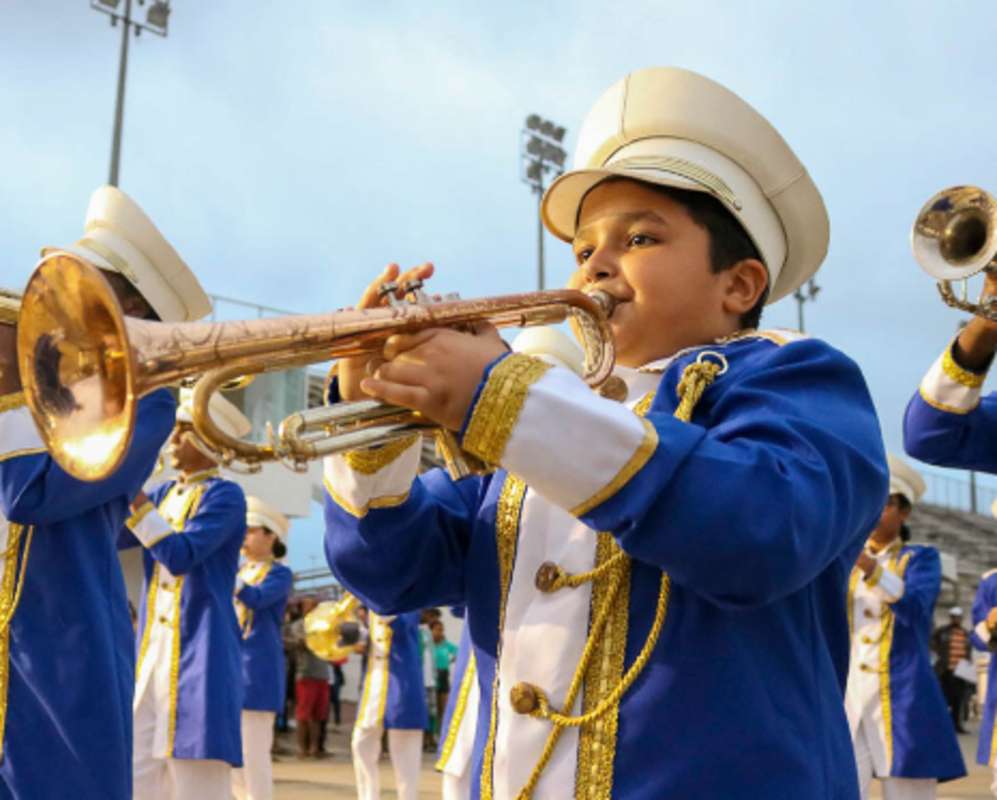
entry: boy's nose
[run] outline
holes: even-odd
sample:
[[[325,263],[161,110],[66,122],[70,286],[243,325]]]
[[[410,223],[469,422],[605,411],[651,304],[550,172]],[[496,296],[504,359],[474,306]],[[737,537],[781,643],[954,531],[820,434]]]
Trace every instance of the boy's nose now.
[[[591,254],[584,264],[584,272],[586,279],[589,283],[595,283],[599,281],[614,277],[618,274],[619,267],[615,258],[606,248],[599,248]]]

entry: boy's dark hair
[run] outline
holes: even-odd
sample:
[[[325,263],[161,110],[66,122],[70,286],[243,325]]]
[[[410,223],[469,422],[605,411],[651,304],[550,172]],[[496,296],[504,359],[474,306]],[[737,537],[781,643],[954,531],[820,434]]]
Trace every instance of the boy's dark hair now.
[[[763,258],[745,230],[732,214],[719,200],[709,193],[678,189],[648,183],[647,186],[680,204],[686,209],[693,221],[708,232],[710,241],[710,254],[711,268],[714,273],[723,272],[744,259],[754,259],[764,264]],[[767,285],[755,305],[741,316],[739,323],[742,329],[757,328],[771,287]]]
[[[287,552],[287,548],[284,544],[278,537],[274,536],[274,539],[272,543],[272,553],[275,558],[280,559],[286,556]]]

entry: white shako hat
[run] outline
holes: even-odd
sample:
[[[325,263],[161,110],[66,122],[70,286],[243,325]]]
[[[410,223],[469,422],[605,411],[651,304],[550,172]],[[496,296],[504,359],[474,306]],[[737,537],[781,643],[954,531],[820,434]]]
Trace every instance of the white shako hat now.
[[[570,242],[574,235],[581,203],[589,190],[608,177],[618,176],[674,188],[711,193],[737,218],[756,246],[769,271],[769,304],[791,293],[816,273],[827,252],[830,222],[821,195],[802,164],[775,128],[745,101],[721,85],[696,73],[673,67],[657,67],[635,71],[609,88],[596,102],[581,126],[574,159],[574,169],[559,177],[548,189],[541,204],[542,221],[555,236]]]
[[[247,527],[263,527],[275,534],[282,542],[286,544],[289,528],[289,521],[286,516],[256,496],[246,496],[247,507],[246,522]]]
[[[200,319],[211,311],[211,301],[190,269],[138,205],[127,195],[114,186],[103,186],[95,191],[91,197],[86,217],[84,237],[70,246],[42,248],[42,256],[61,251],[81,256],[99,268],[122,274],[138,290],[163,322],[182,322]]]
[[[212,419],[222,431],[233,437],[240,438],[248,434],[252,427],[250,420],[232,403],[216,392],[211,397],[209,403],[209,413]],[[176,414],[176,421],[192,423],[192,401],[193,389],[181,388],[180,393],[180,401]]]
[[[925,482],[919,473],[904,460],[892,454],[888,454],[889,480],[889,495],[900,494],[904,496],[912,506],[918,502],[926,490]]]
[[[511,347],[515,352],[538,357],[551,364],[569,369],[578,375],[582,375],[584,371],[584,355],[579,346],[567,335],[559,329],[548,326],[533,326],[525,329],[514,338]]]

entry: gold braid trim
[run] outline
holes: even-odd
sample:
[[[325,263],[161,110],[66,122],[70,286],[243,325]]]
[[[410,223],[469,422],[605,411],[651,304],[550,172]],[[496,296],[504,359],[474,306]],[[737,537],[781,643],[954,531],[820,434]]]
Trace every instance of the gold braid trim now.
[[[7,700],[10,672],[9,656],[10,640],[10,623],[18,606],[24,583],[28,559],[34,531],[33,526],[28,526],[24,535],[25,528],[20,524],[8,523],[8,543],[2,555],[4,562],[3,580],[0,584],[0,759],[3,759],[3,746],[7,713]],[[22,538],[24,542],[23,553],[18,570],[18,555]]]
[[[174,754],[177,719],[177,706],[180,656],[181,651],[180,608],[184,576],[178,576],[173,589],[174,599],[174,605],[172,625],[172,647],[170,671],[170,692],[168,726],[168,740],[165,757],[172,758]]]
[[[521,354],[513,354],[503,359],[493,368],[476,404],[461,443],[462,448],[491,464],[500,464],[503,453],[525,403],[530,386],[538,381],[552,366],[537,358]]]
[[[25,405],[25,398],[22,390],[17,392],[0,395],[0,414]]]
[[[604,631],[596,640],[591,663],[585,674],[583,694],[583,713],[591,713],[612,690],[623,674],[629,618],[630,576],[630,562],[609,533],[599,533],[597,549],[597,562],[613,565],[604,576],[592,584],[592,606],[598,608],[605,602],[605,597],[614,592],[613,586],[619,585]],[[575,796],[583,800],[611,800],[618,725],[618,704],[592,723],[580,728]]]
[[[890,660],[895,624],[895,615],[889,604],[885,604],[881,627],[879,671],[880,677],[880,694],[884,731],[884,740],[888,770],[892,770],[893,748],[891,683],[890,678]],[[913,553],[909,551],[898,560],[900,550],[898,547],[889,560],[887,567],[899,577],[903,578]]]
[[[607,681],[602,691],[585,701],[583,714],[576,716],[566,713],[574,704],[596,654],[607,635],[608,621],[619,605],[625,618],[629,613],[629,594],[617,600],[624,586],[629,590],[630,558],[614,563],[615,569],[626,571],[609,581],[591,624],[586,644],[560,710],[552,708],[542,688],[522,683],[511,688],[511,699],[515,708],[517,694],[525,693],[535,698],[532,710],[524,712],[535,718],[549,720],[553,726],[539,760],[526,783],[517,795],[517,800],[529,800],[565,728],[598,725],[597,732],[603,735],[590,734],[588,752],[579,753],[580,782],[590,797],[607,798],[611,796],[612,782],[611,766],[615,761],[615,738],[619,704],[623,696],[645,668],[656,646],[666,618],[670,594],[670,576],[662,571],[654,615],[646,640],[633,663],[610,689]],[[694,362],[686,366],[677,387],[679,402],[673,416],[681,421],[689,422],[697,404],[713,381],[728,369],[726,358],[716,351],[702,351]],[[609,681],[609,672],[604,670],[605,662],[594,661],[593,678]],[[598,764],[603,764],[603,771],[595,784],[589,783],[587,777]],[[488,744],[493,745],[496,707],[493,699],[492,729]],[[609,754],[596,759],[593,754],[610,744]],[[615,649],[605,660],[623,656]],[[500,608],[504,610],[506,597],[502,596]],[[496,658],[496,684],[498,679],[498,658]],[[489,763],[488,780],[491,785],[491,767]],[[612,556],[607,556],[606,563],[614,561]],[[580,743],[586,738],[580,731]],[[491,750],[486,750],[486,764]],[[598,566],[591,574],[599,573]]]
[[[472,649],[469,655],[461,682],[457,699],[454,710],[440,756],[435,765],[435,769],[443,772],[452,754],[466,709],[470,693],[477,678],[476,663]]]
[[[369,448],[344,452],[343,455],[349,467],[355,471],[365,475],[373,475],[393,462],[413,445],[419,439],[419,434],[413,434],[389,443],[379,448]]]
[[[520,517],[526,490],[525,482],[508,474],[501,490],[496,512],[496,541],[498,560],[500,597],[499,608],[499,633],[492,690],[489,731],[483,756],[483,763],[480,781],[480,800],[493,800],[493,777],[495,741],[497,729],[499,679],[499,667],[507,602],[519,533]]]
[[[967,388],[976,389],[982,387],[985,379],[986,375],[972,372],[962,367],[956,363],[952,355],[952,350],[953,344],[945,350],[942,358],[941,365],[943,371],[946,376],[955,382]]]

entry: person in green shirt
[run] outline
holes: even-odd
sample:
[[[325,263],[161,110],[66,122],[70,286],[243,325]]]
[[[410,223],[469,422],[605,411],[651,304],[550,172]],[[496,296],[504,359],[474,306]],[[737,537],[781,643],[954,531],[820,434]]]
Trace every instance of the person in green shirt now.
[[[436,719],[442,721],[450,690],[450,668],[457,656],[458,648],[455,644],[446,639],[444,626],[442,620],[436,620],[429,625],[432,638],[432,662],[435,668],[436,684]]]

